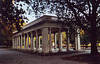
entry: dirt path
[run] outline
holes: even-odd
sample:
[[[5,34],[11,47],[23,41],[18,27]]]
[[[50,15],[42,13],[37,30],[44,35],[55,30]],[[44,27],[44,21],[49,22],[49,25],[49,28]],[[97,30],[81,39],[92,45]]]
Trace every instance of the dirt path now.
[[[68,55],[62,55],[48,56],[40,56],[38,55],[25,53],[17,51],[5,49],[0,49],[0,64],[86,64],[88,63],[83,63],[72,61],[66,60],[62,60],[61,57],[64,57]]]

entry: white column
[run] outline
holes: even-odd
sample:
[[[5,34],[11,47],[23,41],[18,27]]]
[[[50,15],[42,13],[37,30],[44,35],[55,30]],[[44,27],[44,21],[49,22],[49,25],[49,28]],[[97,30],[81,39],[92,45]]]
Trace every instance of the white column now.
[[[70,39],[68,35],[67,47],[67,51],[70,51]]]
[[[61,50],[62,48],[62,31],[61,33]]]
[[[57,48],[57,40],[56,36],[57,38],[57,33],[55,33],[54,36],[54,42],[55,40],[54,44],[55,42],[54,46],[56,50]]]
[[[17,50],[18,48],[18,35],[17,37]]]
[[[38,32],[36,30],[36,52],[38,52],[39,45],[39,41]]]
[[[40,48],[40,44],[41,46],[40,41],[40,35],[39,38],[39,50]]]
[[[17,50],[17,37],[16,35],[15,40],[16,43],[15,46]]]
[[[14,43],[15,41],[14,47],[16,50],[16,37],[14,37]]]
[[[15,49],[17,49],[17,37],[15,37]]]
[[[48,36],[48,28],[44,27],[46,28],[43,28],[42,33],[42,49],[44,54],[49,53],[49,49]]]
[[[12,37],[12,47],[14,50],[14,37]]]
[[[29,34],[27,32],[27,49],[29,49]]]
[[[26,49],[26,37],[24,33],[24,49]]]
[[[16,38],[16,50],[18,48],[18,44],[17,37]]]
[[[20,34],[19,37],[19,50],[21,48],[20,43],[21,43],[20,40]]]
[[[17,36],[17,49],[19,49],[19,36]]]
[[[75,34],[75,50],[77,50],[77,34]]]
[[[70,40],[69,35],[70,37],[69,33],[69,29],[68,28],[67,39],[67,51],[70,51]]]
[[[12,43],[13,47],[13,50],[15,48],[14,44],[15,45],[14,37],[12,37],[13,39]]]
[[[59,52],[63,51],[62,50],[61,39],[61,29],[59,29],[58,36],[58,40],[59,44],[58,42],[59,46],[58,44],[59,48]]]
[[[23,49],[23,35],[21,35],[21,49]]]
[[[77,32],[77,42],[78,48],[77,46],[78,50],[81,50],[80,41],[80,29],[78,29]]]
[[[35,44],[36,46],[34,38],[34,36],[33,39],[33,51],[35,51]]]
[[[16,38],[14,36],[14,49],[16,49]]]
[[[31,41],[30,46],[31,44],[31,50],[33,50],[33,32],[31,32]]]
[[[18,45],[17,44],[19,50],[19,35],[17,38],[17,43]]]
[[[51,27],[49,30],[49,52],[52,52],[52,47],[51,36]]]

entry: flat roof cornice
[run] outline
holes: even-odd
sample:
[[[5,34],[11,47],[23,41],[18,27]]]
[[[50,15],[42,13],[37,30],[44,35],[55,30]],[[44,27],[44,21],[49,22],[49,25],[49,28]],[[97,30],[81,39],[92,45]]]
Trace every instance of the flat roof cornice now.
[[[36,20],[33,21],[26,25],[22,27],[22,30],[34,25],[43,21],[47,21],[45,20],[50,21],[52,20],[55,21],[53,18],[58,18],[54,16],[45,15],[41,17],[36,19]]]

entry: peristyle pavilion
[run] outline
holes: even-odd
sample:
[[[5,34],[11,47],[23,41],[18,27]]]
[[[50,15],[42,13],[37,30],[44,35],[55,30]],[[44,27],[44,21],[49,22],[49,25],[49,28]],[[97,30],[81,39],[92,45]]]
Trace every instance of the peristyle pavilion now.
[[[23,26],[20,32],[16,31],[13,33],[12,42],[12,47],[13,49],[28,50],[33,50],[34,52],[38,52],[46,54],[47,53],[54,52],[53,48],[54,49],[52,42],[51,34],[54,34],[54,46],[59,50],[56,52],[61,52],[63,51],[62,42],[62,32],[66,32],[65,31],[62,27],[61,29],[61,24],[57,22],[57,17],[45,15],[41,17],[28,24],[24,26]],[[81,49],[80,46],[80,32],[78,28],[76,32],[77,32],[77,33],[75,37],[75,50],[79,50]],[[69,51],[70,49],[70,44],[69,46],[70,42],[70,39],[68,35],[67,38],[68,42],[67,40],[67,46],[66,51]]]

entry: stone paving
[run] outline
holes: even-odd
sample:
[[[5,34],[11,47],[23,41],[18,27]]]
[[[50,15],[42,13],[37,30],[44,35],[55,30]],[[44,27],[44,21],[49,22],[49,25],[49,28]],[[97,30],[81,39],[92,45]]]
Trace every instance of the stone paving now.
[[[72,61],[67,60],[63,60],[60,58],[67,56],[77,55],[75,52],[75,54],[61,55],[45,56],[41,56],[39,55],[26,53],[12,50],[4,49],[0,49],[0,64],[89,64],[87,63],[83,63]],[[79,52],[79,54],[80,54],[80,53]]]

